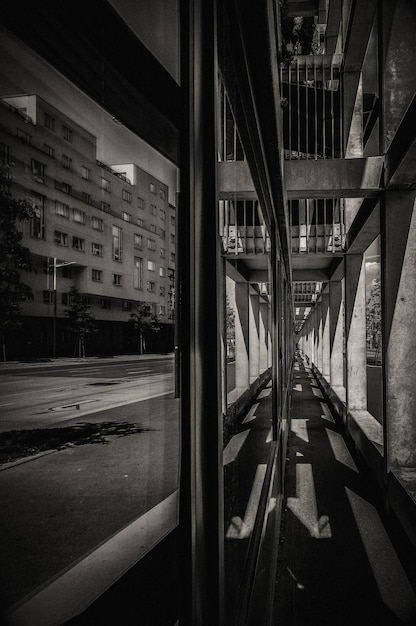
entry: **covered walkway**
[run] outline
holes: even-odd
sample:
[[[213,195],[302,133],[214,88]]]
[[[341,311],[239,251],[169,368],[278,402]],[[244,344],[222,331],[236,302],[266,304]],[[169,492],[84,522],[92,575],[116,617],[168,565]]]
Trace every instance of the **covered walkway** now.
[[[298,356],[295,364],[289,442],[286,469],[286,492],[282,519],[276,591],[274,623],[284,626],[326,625],[411,624],[416,623],[416,598],[415,594],[416,572],[414,551],[392,518],[387,519],[361,459],[350,442],[345,439],[343,425],[337,422],[307,360]]]

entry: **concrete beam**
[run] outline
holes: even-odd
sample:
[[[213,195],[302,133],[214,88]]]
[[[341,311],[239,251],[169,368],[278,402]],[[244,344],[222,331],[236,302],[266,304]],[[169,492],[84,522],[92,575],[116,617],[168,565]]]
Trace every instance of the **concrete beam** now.
[[[362,204],[347,234],[347,253],[361,254],[366,250],[380,232],[380,210],[378,201],[375,199],[365,199]]]
[[[298,199],[303,198],[321,198],[348,197],[352,198],[363,197],[377,197],[379,193],[384,160],[383,156],[349,159],[333,159],[286,161],[284,165],[288,198]]]
[[[352,198],[367,197],[377,197],[379,193],[384,160],[383,156],[375,156],[366,158],[348,159],[330,159],[285,161],[284,168],[288,199],[311,198],[323,198],[346,197]],[[256,199],[256,193],[247,163],[243,161],[236,162],[222,162],[218,164],[218,179],[220,199]]]
[[[294,269],[292,272],[292,280],[302,282],[324,282],[329,280],[330,275],[328,269]]]
[[[385,178],[386,188],[393,189],[412,189],[415,185],[416,157],[416,95],[413,95],[411,102],[403,117],[386,154],[385,161]]]
[[[333,54],[336,52],[336,48],[340,31],[341,23],[341,16],[342,0],[332,0],[329,2],[326,34],[326,54]]]

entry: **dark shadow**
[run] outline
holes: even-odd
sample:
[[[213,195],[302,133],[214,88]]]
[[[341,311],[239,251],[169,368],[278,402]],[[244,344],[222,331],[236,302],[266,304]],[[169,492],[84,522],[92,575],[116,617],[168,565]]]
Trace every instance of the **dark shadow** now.
[[[142,428],[137,423],[121,422],[108,422],[94,423],[82,422],[71,426],[39,429],[15,430],[0,433],[0,464],[7,463],[22,458],[51,450],[57,450],[67,446],[76,446],[88,444],[109,444],[107,437],[113,436],[121,437],[153,430],[148,428]]]

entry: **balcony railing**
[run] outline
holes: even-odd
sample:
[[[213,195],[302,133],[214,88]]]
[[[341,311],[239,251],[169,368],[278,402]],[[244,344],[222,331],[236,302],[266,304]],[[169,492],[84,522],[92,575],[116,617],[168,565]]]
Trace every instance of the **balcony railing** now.
[[[344,200],[339,198],[333,199],[313,199],[289,200],[289,209],[291,232],[291,253],[335,253],[344,251],[346,239],[345,234],[344,207]]]
[[[220,232],[222,239],[224,255],[241,255],[262,254],[270,252],[270,237],[257,200],[223,200],[219,202],[220,216]]]

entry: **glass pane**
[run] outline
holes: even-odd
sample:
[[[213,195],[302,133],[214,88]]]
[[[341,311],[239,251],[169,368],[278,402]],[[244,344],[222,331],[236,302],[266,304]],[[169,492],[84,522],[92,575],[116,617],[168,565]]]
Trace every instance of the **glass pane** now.
[[[365,252],[366,302],[366,338],[367,360],[367,404],[368,410],[381,424],[382,420],[382,400],[383,396],[382,385],[382,340],[381,285],[380,242],[380,236],[378,236]]]
[[[1,41],[0,128],[2,197],[8,192],[9,232],[21,232],[23,251],[16,243],[10,265],[20,256],[18,272],[2,290],[10,305],[2,314],[2,359],[8,361],[0,366],[0,445],[1,553],[0,580],[4,610],[19,602],[30,611],[39,593],[45,594],[62,585],[51,606],[65,595],[86,606],[176,527],[179,468],[179,400],[175,398],[174,361],[175,332],[176,246],[175,240],[177,168],[15,38],[4,34]],[[18,219],[17,199],[25,209],[22,221]]]

